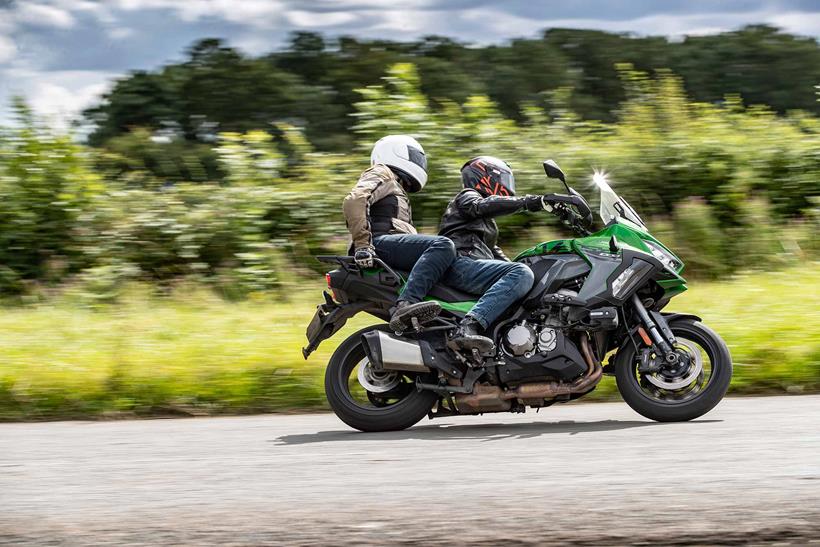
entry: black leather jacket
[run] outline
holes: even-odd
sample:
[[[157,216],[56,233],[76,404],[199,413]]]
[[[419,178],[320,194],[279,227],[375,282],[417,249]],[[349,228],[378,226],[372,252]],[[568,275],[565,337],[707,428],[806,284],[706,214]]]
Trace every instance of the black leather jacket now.
[[[449,202],[440,224],[439,235],[446,236],[454,242],[459,255],[479,259],[496,259],[509,261],[509,259],[497,245],[498,227],[493,217],[519,212],[525,209],[528,200],[539,199],[532,196],[518,197],[506,197],[498,196],[482,197],[480,193],[473,189],[464,189]]]

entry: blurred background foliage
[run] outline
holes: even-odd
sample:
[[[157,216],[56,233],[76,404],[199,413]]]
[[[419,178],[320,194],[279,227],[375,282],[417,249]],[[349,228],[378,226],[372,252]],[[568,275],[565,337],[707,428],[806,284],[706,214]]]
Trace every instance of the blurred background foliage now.
[[[412,43],[338,41],[332,48],[318,35],[298,34],[289,50],[251,59],[213,39],[194,44],[187,61],[150,73],[134,73],[118,81],[99,106],[85,113],[94,122],[87,144],[50,129],[20,102],[14,104],[18,122],[0,131],[0,293],[38,298],[63,284],[85,283],[88,293],[109,301],[126,280],[150,281],[162,289],[186,278],[208,283],[229,299],[278,288],[321,266],[311,256],[345,251],[347,235],[340,212],[340,201],[367,165],[371,144],[386,133],[410,133],[423,142],[429,156],[430,184],[412,199],[420,230],[434,233],[445,204],[459,188],[459,167],[470,157],[486,153],[505,158],[514,168],[522,192],[560,191],[558,184],[546,180],[539,165],[544,158],[556,158],[578,189],[594,199],[588,181],[592,168],[608,170],[615,186],[687,262],[689,275],[714,278],[740,269],[774,267],[812,256],[817,246],[817,197],[820,192],[820,126],[813,86],[790,85],[791,99],[763,83],[794,63],[778,62],[751,84],[749,70],[725,85],[726,95],[702,94],[672,69],[641,70],[624,58],[644,65],[667,62],[685,72],[693,69],[676,52],[711,43],[709,37],[688,39],[682,43],[581,31],[548,31],[541,40],[517,40],[505,46],[471,48],[439,38]],[[805,56],[803,68],[818,67],[810,59],[820,48],[763,26],[722,35],[727,61],[768,63],[786,51]],[[518,215],[502,219],[503,244],[512,252],[561,233],[549,215]],[[747,87],[778,106],[749,105],[741,93]],[[430,60],[449,63],[431,72]],[[751,55],[765,43],[770,53]],[[464,80],[457,90],[443,83]],[[812,94],[812,102],[801,102],[801,93]],[[597,74],[597,85],[582,75]]]
[[[595,202],[589,179],[593,168],[607,170],[615,189],[628,198],[656,235],[685,260],[687,278],[714,279],[750,270],[779,270],[777,288],[763,313],[779,318],[789,277],[801,277],[800,265],[817,259],[820,215],[820,104],[815,87],[820,80],[820,49],[816,41],[757,25],[739,31],[678,41],[556,28],[535,39],[477,48],[436,36],[409,43],[324,38],[313,33],[297,33],[287,49],[254,59],[214,39],[194,43],[183,62],[122,77],[96,107],[87,110],[75,134],[64,134],[33,115],[22,101],[15,102],[16,122],[0,129],[0,294],[8,305],[28,304],[28,308],[6,313],[25,325],[6,328],[26,340],[29,355],[10,341],[0,377],[0,405],[22,405],[35,385],[45,386],[27,414],[92,404],[79,415],[123,408],[143,396],[149,409],[190,389],[218,408],[272,409],[320,404],[317,369],[298,372],[298,345],[322,279],[315,254],[344,253],[348,242],[340,202],[369,163],[369,147],[385,133],[410,133],[421,141],[428,154],[431,182],[413,198],[414,216],[421,231],[434,234],[446,202],[460,189],[459,167],[472,155],[495,154],[513,165],[522,194],[562,190],[543,176],[541,160],[555,158],[578,190]],[[810,325],[804,351],[775,350],[764,330],[748,336],[719,322],[730,334],[733,353],[744,340],[740,355],[756,364],[777,353],[782,368],[777,387],[820,385],[820,341]],[[154,345],[139,329],[150,320],[149,304],[167,331],[180,318],[186,325],[165,352],[171,372],[149,380],[151,365],[166,361],[95,334],[134,319],[138,331],[127,343]],[[501,246],[513,253],[544,240],[567,236],[548,214],[503,217]],[[60,375],[60,366],[87,370],[100,403],[53,401],[47,374]],[[249,313],[275,321],[270,330],[286,332],[273,348],[243,339]],[[215,329],[209,336],[226,337],[222,347],[189,351],[182,338],[197,333],[196,320]],[[710,292],[745,302],[742,291],[759,291],[742,281],[724,294],[716,282],[690,300],[708,306]],[[52,342],[75,348],[75,355],[89,358],[88,369],[69,358],[63,366],[45,361],[61,352]],[[763,368],[739,373],[735,388],[754,391],[765,376]],[[32,346],[30,327],[61,331]],[[245,364],[233,347],[248,342],[256,352]],[[810,275],[795,283],[812,293],[816,267],[809,265]],[[266,390],[289,390],[297,394],[269,401]],[[287,366],[266,364],[270,351],[281,354]],[[59,392],[70,399],[73,382],[62,379]],[[134,311],[133,291],[150,293]],[[122,393],[151,385],[154,393]],[[214,313],[231,324],[211,324]],[[84,336],[89,347],[71,345]],[[138,363],[123,356],[133,349]],[[770,282],[752,277],[760,288]],[[227,401],[229,391],[242,401]]]

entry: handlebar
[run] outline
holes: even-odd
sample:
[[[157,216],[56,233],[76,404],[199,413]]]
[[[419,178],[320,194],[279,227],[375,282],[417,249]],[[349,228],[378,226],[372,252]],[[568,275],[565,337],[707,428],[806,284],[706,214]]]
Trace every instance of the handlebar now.
[[[580,233],[586,235],[590,233],[587,228],[592,224],[593,218],[591,210],[587,202],[581,195],[576,192],[571,190],[572,194],[568,195],[558,194],[552,194],[548,200],[553,202],[553,207],[558,210],[563,223]],[[580,212],[578,213],[572,210],[574,206]]]

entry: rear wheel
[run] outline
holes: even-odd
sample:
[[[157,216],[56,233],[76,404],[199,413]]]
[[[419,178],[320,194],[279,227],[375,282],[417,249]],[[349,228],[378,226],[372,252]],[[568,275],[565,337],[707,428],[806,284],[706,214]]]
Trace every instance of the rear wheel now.
[[[647,348],[639,346],[640,354],[630,342],[620,349],[615,362],[615,375],[619,391],[628,405],[641,415],[656,421],[687,421],[701,416],[716,406],[727,392],[732,375],[732,363],[728,347],[716,333],[701,323],[691,319],[681,319],[669,325],[677,340],[675,348],[679,358],[675,365],[664,365],[658,370],[646,372],[644,367],[654,359]]]
[[[427,391],[418,391],[415,386],[415,377],[398,371],[379,371],[372,366],[366,356],[360,335],[373,330],[386,329],[384,325],[367,327],[353,334],[340,345],[331,358],[325,374],[325,389],[329,404],[337,416],[348,425],[356,429],[367,432],[401,430],[412,426],[425,416],[437,400],[437,394]]]

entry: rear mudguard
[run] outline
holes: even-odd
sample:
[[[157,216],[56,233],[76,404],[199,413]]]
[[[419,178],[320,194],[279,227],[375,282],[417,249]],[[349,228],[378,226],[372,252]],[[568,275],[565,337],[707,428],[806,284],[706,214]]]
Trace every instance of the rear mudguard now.
[[[368,307],[371,303],[365,302],[360,302],[348,304],[336,304],[328,293],[324,291],[325,303],[318,306],[314,316],[306,330],[307,346],[302,349],[303,356],[306,360],[310,354],[317,349],[321,342],[331,337],[346,324],[347,320]]]

